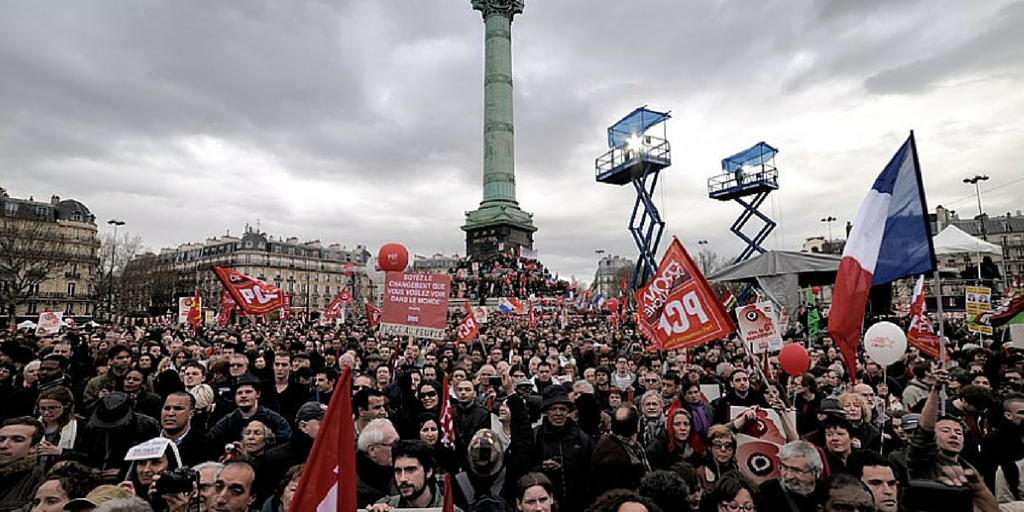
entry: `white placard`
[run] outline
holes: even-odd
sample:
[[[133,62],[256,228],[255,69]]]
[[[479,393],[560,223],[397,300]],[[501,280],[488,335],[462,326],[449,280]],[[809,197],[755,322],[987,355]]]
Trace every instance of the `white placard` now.
[[[146,460],[159,458],[165,454],[168,445],[171,441],[165,438],[155,438],[135,446],[130,449],[125,457],[126,461]]]
[[[782,349],[783,342],[779,327],[779,323],[775,306],[769,300],[743,306],[736,311],[738,322],[738,327],[741,335],[752,354],[761,354],[769,352],[776,352]]]
[[[36,333],[37,336],[42,336],[59,333],[61,321],[63,316],[63,312],[44,311],[40,314],[37,322]]]

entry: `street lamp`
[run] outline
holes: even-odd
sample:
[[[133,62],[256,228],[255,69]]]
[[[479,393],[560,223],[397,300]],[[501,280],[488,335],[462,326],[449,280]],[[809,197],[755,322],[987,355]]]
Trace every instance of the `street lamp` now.
[[[124,221],[117,219],[109,219],[106,224],[114,226],[113,242],[111,247],[108,283],[108,313],[113,314],[113,279],[114,261],[116,253],[117,235],[117,228],[126,224]]]
[[[708,240],[698,240],[698,245],[706,245],[708,244]]]
[[[972,177],[964,178],[962,183],[974,185],[978,204],[980,229],[983,240],[987,241],[987,237],[981,200],[980,189],[980,182],[986,181],[990,178],[986,175],[981,175],[977,174]],[[979,247],[977,267],[978,271],[978,280],[981,281],[981,255]]]
[[[827,224],[828,232],[828,241],[831,245],[832,238],[831,229],[831,222],[838,220],[836,217],[830,216],[825,217],[827,218],[822,218],[820,222],[824,222]]]

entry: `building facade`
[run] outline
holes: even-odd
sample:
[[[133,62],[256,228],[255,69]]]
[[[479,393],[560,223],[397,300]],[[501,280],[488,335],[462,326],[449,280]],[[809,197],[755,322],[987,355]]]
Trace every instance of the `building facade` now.
[[[364,246],[358,244],[352,250],[335,243],[324,247],[319,240],[301,242],[296,238],[276,239],[247,226],[242,237],[225,236],[210,238],[202,243],[188,243],[161,250],[159,254],[147,253],[136,257],[126,267],[119,304],[124,313],[142,315],[159,315],[176,310],[177,297],[194,295],[196,289],[200,290],[205,310],[218,309],[222,286],[210,267],[219,266],[233,269],[278,287],[290,295],[292,312],[317,311],[325,308],[341,289],[347,287],[357,300],[365,297],[373,301],[371,285],[366,277],[366,266],[371,256]]]
[[[939,256],[940,267],[964,270],[969,267],[976,268],[980,258],[991,257],[1004,281],[1024,277],[1024,212],[1018,210],[1014,213],[1008,212],[1004,215],[992,217],[986,215],[969,219],[961,219],[956,212],[937,206],[934,218],[934,235],[949,225],[953,224],[970,235],[998,245],[1002,248],[1002,255],[974,254],[965,253]]]
[[[450,256],[446,256],[440,253],[437,253],[430,257],[426,257],[419,255],[414,255],[410,272],[414,273],[431,274],[446,274],[453,273],[459,266],[462,260],[457,254]]]
[[[595,294],[599,294],[605,297],[611,297],[618,296],[624,279],[628,286],[635,264],[633,260],[616,255],[612,256],[605,256],[599,261],[595,276],[591,289]]]
[[[5,319],[18,321],[37,318],[39,313],[46,310],[59,311],[76,318],[93,316],[100,293],[101,270],[98,252],[100,245],[95,217],[89,209],[79,201],[52,196],[49,202],[12,198],[5,189],[0,188],[0,308]]]

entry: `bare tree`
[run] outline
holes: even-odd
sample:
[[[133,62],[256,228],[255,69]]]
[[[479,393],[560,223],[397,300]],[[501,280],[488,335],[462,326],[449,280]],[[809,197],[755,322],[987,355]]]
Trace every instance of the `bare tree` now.
[[[0,217],[0,303],[8,310],[8,322],[12,324],[16,322],[16,308],[27,298],[37,293],[39,285],[50,278],[65,270],[70,271],[76,264],[95,264],[95,255],[91,253],[94,246],[63,239],[56,223],[19,218]]]
[[[711,249],[703,246],[697,254],[697,259],[696,263],[702,273],[706,276],[728,265],[728,263],[726,259]]]
[[[105,297],[107,301],[113,300],[120,295],[122,287],[122,278],[129,263],[136,255],[145,251],[142,236],[126,231],[118,236],[116,241],[112,233],[104,233],[99,236],[100,247],[98,253],[100,261],[99,271],[102,278],[97,287],[98,299]]]

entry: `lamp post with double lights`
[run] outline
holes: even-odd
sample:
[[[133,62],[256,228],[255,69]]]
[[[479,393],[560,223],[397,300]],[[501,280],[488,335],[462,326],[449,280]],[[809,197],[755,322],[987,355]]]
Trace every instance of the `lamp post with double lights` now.
[[[821,222],[827,223],[828,239],[828,250],[829,254],[833,254],[832,246],[832,242],[831,223],[839,219],[831,215],[821,219]]]
[[[975,189],[978,204],[979,214],[978,218],[980,226],[980,232],[983,240],[987,241],[987,235],[985,225],[985,221],[982,207],[980,191],[980,182],[986,181],[990,178],[986,175],[976,174],[972,177],[963,178],[963,183],[973,185]],[[977,264],[977,274],[979,282],[982,280],[981,267],[982,262],[980,249],[980,247],[977,254],[978,259]]]
[[[108,279],[108,314],[113,314],[114,307],[113,304],[113,274],[115,261],[117,240],[117,235],[118,227],[122,226],[126,224],[124,221],[117,219],[109,219],[106,224],[114,226],[113,239],[110,254],[110,261]]]

